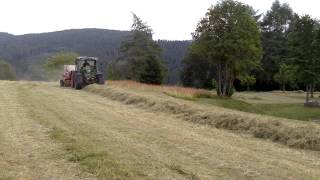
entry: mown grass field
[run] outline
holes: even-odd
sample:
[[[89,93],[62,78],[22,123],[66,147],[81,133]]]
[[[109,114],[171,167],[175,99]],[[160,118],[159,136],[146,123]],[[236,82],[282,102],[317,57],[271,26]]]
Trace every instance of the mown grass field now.
[[[304,107],[305,93],[296,91],[292,91],[282,92],[278,91],[268,92],[236,92],[232,98],[223,98],[217,97],[214,91],[210,91],[198,89],[175,87],[166,86],[146,85],[128,81],[112,81],[108,83],[111,84],[110,85],[129,89],[133,90],[155,92],[153,91],[161,92],[169,96],[188,100],[203,104],[216,106],[230,109],[253,113],[273,116],[278,117],[285,118],[308,121],[319,120],[320,122],[320,109],[316,108],[312,108]],[[316,100],[320,100],[319,96],[320,94],[319,92],[315,92],[314,96]]]
[[[105,86],[93,85],[79,91],[68,88],[60,88],[57,83],[27,82],[16,82],[0,81],[0,179],[318,179],[320,175],[320,163],[319,144],[320,126],[309,122],[281,119],[222,108],[192,101],[168,96],[173,90],[164,93],[159,90],[132,88],[110,83]],[[178,88],[173,88],[175,94],[184,93],[194,99],[192,93],[196,92],[197,96],[203,97],[198,90]]]
[[[292,119],[308,121],[315,121],[320,120],[320,108],[315,108],[303,107],[304,99],[299,102],[295,102],[293,103],[289,101],[288,103],[282,102],[276,102],[276,100],[273,102],[268,101],[262,102],[252,102],[240,99],[236,97],[232,99],[218,98],[197,98],[193,99],[195,102],[222,107],[252,113],[268,115],[272,116]],[[279,95],[274,95],[275,100]]]

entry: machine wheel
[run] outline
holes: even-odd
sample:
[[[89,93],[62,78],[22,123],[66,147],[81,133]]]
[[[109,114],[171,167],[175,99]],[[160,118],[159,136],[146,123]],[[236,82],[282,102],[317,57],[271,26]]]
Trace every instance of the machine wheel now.
[[[65,82],[62,80],[60,80],[60,87],[64,87],[65,86]]]
[[[82,75],[76,75],[75,78],[75,89],[79,90],[82,89],[83,83]]]
[[[103,75],[102,74],[98,74],[96,75],[97,83],[98,84],[102,85],[105,84],[105,80]]]

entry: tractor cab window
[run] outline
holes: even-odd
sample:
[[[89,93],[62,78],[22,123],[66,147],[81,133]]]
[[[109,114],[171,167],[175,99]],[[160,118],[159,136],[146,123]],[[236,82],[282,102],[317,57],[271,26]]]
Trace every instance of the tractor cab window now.
[[[95,61],[84,61],[80,62],[81,67],[90,66],[95,66],[96,62],[95,64]]]
[[[80,72],[84,75],[89,76],[96,73],[96,61],[92,60],[83,60],[78,62],[78,66],[80,67]]]

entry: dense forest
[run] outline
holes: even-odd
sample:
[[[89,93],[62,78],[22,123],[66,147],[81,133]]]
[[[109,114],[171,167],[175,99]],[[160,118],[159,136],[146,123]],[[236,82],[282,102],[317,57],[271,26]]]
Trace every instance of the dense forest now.
[[[119,54],[119,49],[122,41],[126,39],[130,35],[130,31],[123,31],[100,29],[75,29],[73,30],[68,30],[48,33],[20,35],[16,36],[5,33],[0,33],[0,58],[11,64],[13,69],[16,74],[17,79],[38,80],[45,80],[46,77],[42,67],[50,57],[59,52],[72,52],[84,56],[94,56],[99,57],[105,67],[110,61],[118,58]],[[172,41],[160,40],[156,42],[163,48],[162,55],[168,70],[168,73],[165,80],[166,83],[174,84],[178,82],[180,64],[191,41]]]

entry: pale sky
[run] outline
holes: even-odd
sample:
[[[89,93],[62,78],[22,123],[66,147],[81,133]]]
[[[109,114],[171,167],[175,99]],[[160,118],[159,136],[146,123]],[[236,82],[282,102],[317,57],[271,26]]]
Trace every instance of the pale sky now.
[[[198,21],[203,17],[209,7],[217,2],[217,0],[0,0],[0,32],[6,32],[17,35],[31,33],[49,32],[67,29],[90,28],[98,28],[122,30],[130,30],[132,22],[132,16],[131,12],[134,12],[154,30],[154,39],[183,40],[191,39],[190,33],[194,31]],[[279,1],[289,3],[293,10],[299,14],[310,14],[312,17],[320,19],[320,0],[281,0]],[[264,12],[271,8],[273,0],[238,0],[244,3],[248,4],[260,12]]]

